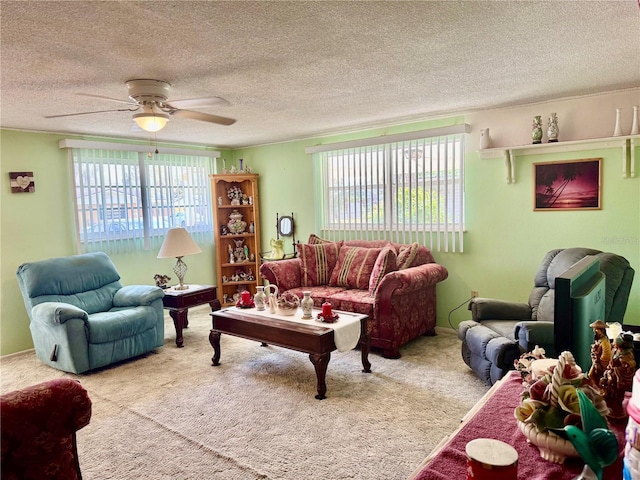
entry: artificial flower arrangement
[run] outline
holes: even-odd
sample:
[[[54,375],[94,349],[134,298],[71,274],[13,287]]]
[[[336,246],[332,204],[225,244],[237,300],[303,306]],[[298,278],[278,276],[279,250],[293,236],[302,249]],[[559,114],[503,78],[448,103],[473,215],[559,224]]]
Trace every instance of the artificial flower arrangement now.
[[[243,192],[242,191],[238,186],[234,185],[229,189],[227,193],[227,197],[231,200],[241,200],[243,196]]]
[[[557,463],[563,463],[565,458],[571,456],[585,457],[584,452],[575,448],[577,442],[575,432],[584,432],[595,446],[601,442],[603,436],[601,431],[605,431],[603,448],[607,455],[618,452],[614,434],[601,425],[607,426],[606,419],[609,409],[599,390],[577,364],[571,352],[567,351],[561,353],[557,361],[552,359],[542,360],[553,364],[540,373],[535,372],[535,360],[530,363],[531,372],[523,374],[524,382],[521,404],[515,409],[514,414],[518,422],[518,426],[528,440],[539,448],[541,456],[545,459]],[[594,440],[589,437],[594,421],[585,420],[583,413],[586,409],[592,411],[591,418],[596,417],[600,418],[601,424]]]
[[[572,425],[581,426],[580,408],[577,390],[583,391],[601,415],[606,416],[609,410],[600,392],[591,382],[588,377],[575,362],[573,355],[569,352],[563,352],[555,365],[538,377],[534,377],[533,372],[525,382],[521,405],[515,408],[515,415],[518,420],[526,424],[534,423],[540,433],[550,430],[563,437],[565,425]]]
[[[279,314],[284,315],[291,315],[295,314],[300,303],[299,297],[291,292],[286,292],[277,297],[276,304],[276,309]]]

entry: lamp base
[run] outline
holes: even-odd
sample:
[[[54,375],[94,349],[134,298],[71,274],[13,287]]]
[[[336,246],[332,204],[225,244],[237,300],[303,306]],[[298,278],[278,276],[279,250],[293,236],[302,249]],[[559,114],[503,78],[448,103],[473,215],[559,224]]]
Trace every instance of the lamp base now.
[[[184,285],[183,280],[187,270],[187,264],[182,261],[182,257],[177,257],[177,261],[173,269],[179,281],[179,285],[174,287],[174,290],[185,290],[189,288],[189,285]]]

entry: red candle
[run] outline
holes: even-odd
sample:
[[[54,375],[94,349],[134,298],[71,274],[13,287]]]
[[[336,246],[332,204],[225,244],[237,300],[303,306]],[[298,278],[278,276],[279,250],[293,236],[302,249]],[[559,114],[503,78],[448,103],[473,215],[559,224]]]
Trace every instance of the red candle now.
[[[246,305],[250,304],[251,300],[251,294],[249,291],[245,290],[241,293],[241,299],[243,304]]]
[[[332,306],[330,303],[326,302],[322,304],[322,316],[326,318],[331,318],[333,317],[332,310]]]

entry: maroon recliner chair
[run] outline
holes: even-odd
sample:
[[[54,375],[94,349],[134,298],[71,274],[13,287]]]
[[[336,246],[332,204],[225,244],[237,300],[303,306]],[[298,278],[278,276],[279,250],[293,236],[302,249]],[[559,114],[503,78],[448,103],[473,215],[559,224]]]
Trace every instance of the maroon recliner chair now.
[[[1,433],[1,479],[6,480],[78,480],[82,478],[77,454],[76,431],[88,425],[91,415],[91,401],[86,390],[77,381],[67,378],[59,378],[5,394],[0,397]]]

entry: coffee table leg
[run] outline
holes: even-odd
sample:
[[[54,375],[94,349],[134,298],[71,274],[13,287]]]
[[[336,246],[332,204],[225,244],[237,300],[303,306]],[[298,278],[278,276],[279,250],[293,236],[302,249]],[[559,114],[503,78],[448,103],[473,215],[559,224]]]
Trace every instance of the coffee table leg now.
[[[187,321],[187,309],[181,309],[179,310],[170,310],[170,315],[173,320],[176,332],[176,344],[178,348],[182,348],[184,343],[183,336],[183,329]]]
[[[309,357],[311,361],[315,368],[317,379],[317,387],[318,395],[315,396],[316,399],[321,400],[326,398],[325,394],[327,389],[325,380],[326,378],[326,373],[328,365],[330,358],[330,353],[323,354],[310,354]]]
[[[221,336],[220,332],[214,330],[210,330],[209,339],[210,343],[214,350],[214,355],[212,358],[212,366],[219,366],[220,352],[220,336]]]
[[[371,364],[368,359],[368,355],[370,350],[370,333],[366,333],[361,336],[359,343],[361,350],[361,354],[363,369],[363,373],[371,373]]]

